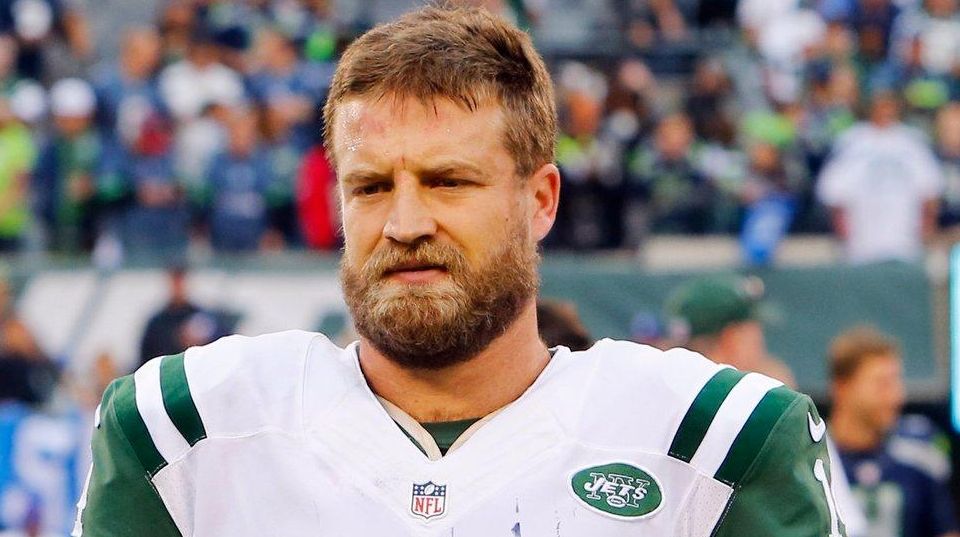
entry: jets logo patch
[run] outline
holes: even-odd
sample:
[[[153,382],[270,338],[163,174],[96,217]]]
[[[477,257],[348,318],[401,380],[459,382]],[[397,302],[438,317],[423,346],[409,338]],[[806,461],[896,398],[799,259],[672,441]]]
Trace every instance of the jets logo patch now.
[[[411,510],[411,514],[422,518],[428,520],[442,516],[445,512],[446,504],[446,485],[438,485],[429,480],[427,483],[419,484],[414,484],[412,489]]]
[[[659,481],[650,473],[640,468],[626,463],[616,462],[584,469],[577,472],[571,477],[571,491],[578,500],[593,511],[622,520],[638,520],[652,516],[658,512],[663,504],[663,492]]]

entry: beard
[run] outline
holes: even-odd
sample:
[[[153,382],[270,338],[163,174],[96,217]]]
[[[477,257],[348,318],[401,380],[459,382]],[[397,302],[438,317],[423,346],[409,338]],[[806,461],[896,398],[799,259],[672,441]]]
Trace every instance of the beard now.
[[[346,253],[342,256],[340,274],[346,302],[353,317],[357,331],[385,356],[401,366],[414,369],[439,370],[468,360],[485,349],[511,326],[529,300],[536,295],[539,284],[538,270],[539,256],[535,245],[525,238],[526,234],[517,230],[500,249],[478,266],[471,267],[459,249],[454,246],[427,240],[408,245],[391,242],[375,251],[362,266],[354,266]],[[396,268],[410,264],[442,268],[447,274],[440,281],[426,284],[410,284],[394,280],[389,276]]]

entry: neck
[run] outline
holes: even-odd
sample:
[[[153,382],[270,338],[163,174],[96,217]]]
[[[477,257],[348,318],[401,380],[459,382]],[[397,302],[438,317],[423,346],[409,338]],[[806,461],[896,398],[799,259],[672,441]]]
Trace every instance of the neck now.
[[[375,393],[398,407],[421,423],[459,420],[485,416],[505,406],[520,397],[533,383],[546,366],[550,357],[538,334],[536,322],[535,301],[531,300],[508,330],[477,355],[467,361],[439,370],[411,369],[400,366],[379,351],[364,337],[360,342],[360,365],[368,384]]]
[[[882,443],[884,434],[868,426],[858,419],[851,413],[835,407],[830,422],[830,433],[831,437],[840,449],[846,451],[868,451],[876,449]]]

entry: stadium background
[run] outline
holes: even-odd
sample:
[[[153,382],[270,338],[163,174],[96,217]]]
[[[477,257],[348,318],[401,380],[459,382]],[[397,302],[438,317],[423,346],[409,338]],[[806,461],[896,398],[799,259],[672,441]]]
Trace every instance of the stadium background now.
[[[840,329],[869,322],[902,341],[911,410],[927,414],[958,440],[950,420],[950,371],[949,256],[960,214],[960,17],[955,0],[495,0],[480,2],[528,29],[555,74],[562,130],[557,154],[564,176],[561,218],[545,245],[544,296],[573,301],[593,336],[646,340],[668,336],[672,327],[662,302],[679,283],[701,274],[751,273],[765,282],[766,331],[770,350],[792,368],[800,386],[828,410],[826,347]],[[71,525],[71,505],[86,472],[90,417],[106,382],[137,367],[144,327],[170,296],[167,269],[187,267],[187,294],[198,310],[182,325],[184,341],[200,342],[227,332],[254,334],[289,328],[320,330],[346,341],[352,336],[336,280],[337,248],[333,177],[318,141],[319,110],[340,49],[359,33],[416,5],[412,1],[2,0],[0,4],[0,246],[9,295],[0,311],[0,529],[15,535],[65,535]],[[937,229],[917,239],[924,249],[852,260],[817,193],[817,182],[838,138],[869,113],[874,96],[891,92],[902,98],[904,121],[920,131],[942,174]]]

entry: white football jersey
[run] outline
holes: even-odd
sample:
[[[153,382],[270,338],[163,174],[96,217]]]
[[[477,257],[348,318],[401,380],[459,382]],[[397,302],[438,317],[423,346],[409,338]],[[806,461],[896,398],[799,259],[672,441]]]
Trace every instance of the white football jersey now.
[[[340,349],[321,334],[293,331],[252,338],[233,336],[179,355],[153,359],[131,376],[116,380],[105,393],[93,442],[94,462],[75,528],[74,536],[320,537],[329,536],[573,537],[577,536],[706,537],[713,535],[835,537],[843,534],[829,491],[829,463],[822,437],[823,424],[809,399],[762,375],[741,373],[684,350],[661,351],[632,343],[603,340],[584,353],[557,347],[547,368],[519,399],[475,425],[442,458],[419,425],[370,391],[359,366],[356,343]]]

